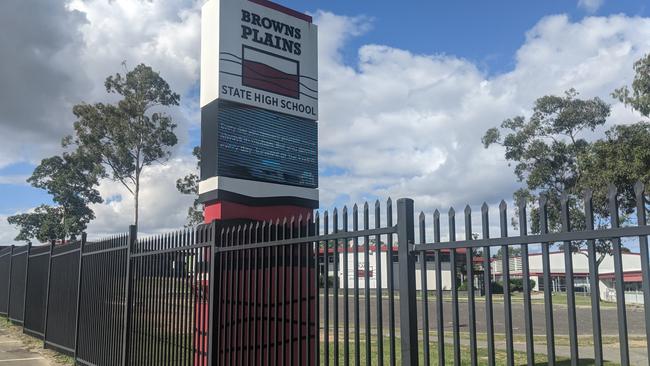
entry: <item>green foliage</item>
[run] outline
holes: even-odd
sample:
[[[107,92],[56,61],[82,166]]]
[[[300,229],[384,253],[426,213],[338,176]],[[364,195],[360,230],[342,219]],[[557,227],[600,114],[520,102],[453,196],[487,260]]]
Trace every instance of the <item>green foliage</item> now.
[[[86,154],[80,149],[74,152],[43,159],[35,169],[31,177],[27,180],[32,186],[46,190],[58,205],[54,207],[43,205],[37,208],[34,212],[13,216],[8,219],[9,223],[20,227],[20,232],[16,240],[30,241],[32,239],[43,241],[51,239],[62,239],[80,234],[95,216],[89,205],[103,202],[100,194],[95,188],[98,184],[98,179],[103,173],[103,169],[91,155]]]
[[[610,111],[610,106],[598,98],[584,100],[577,98],[578,93],[571,88],[564,97],[545,96],[536,100],[531,117],[527,120],[522,116],[506,119],[499,128],[489,129],[481,140],[486,148],[494,144],[504,146],[506,159],[515,166],[514,171],[519,181],[524,182],[526,186],[514,193],[515,202],[527,202],[530,209],[530,228],[533,233],[561,230],[560,210],[562,193],[567,192],[571,229],[582,230],[587,226],[582,206],[583,194],[587,189],[593,190],[593,208],[597,227],[605,225],[610,214],[606,198],[609,184],[613,183],[624,189],[620,203],[623,222],[634,210],[635,203],[633,189],[634,181],[641,180],[648,183],[650,171],[650,154],[646,148],[650,143],[650,132],[647,122],[626,126],[616,126],[605,132],[605,139],[590,142],[582,136],[588,131],[593,131],[605,123]],[[635,64],[636,75],[633,96],[625,87],[615,92],[621,100],[635,108],[642,108],[649,88],[645,88],[650,59],[646,57]],[[540,227],[539,210],[536,204],[542,195],[546,196],[548,211],[548,228]],[[601,240],[597,242],[598,264],[612,251],[610,242]],[[578,252],[584,248],[585,242],[576,242],[571,244],[574,251]],[[513,220],[515,226],[519,223]]]
[[[580,160],[581,168],[585,173],[582,185],[594,189],[594,202],[600,203],[595,205],[595,209],[602,217],[606,214],[600,211],[606,201],[606,193],[608,184],[613,183],[620,188],[620,203],[622,214],[628,216],[633,214],[636,203],[633,186],[637,180],[646,184],[650,184],[650,126],[649,122],[640,122],[629,125],[617,125],[606,131],[605,138],[594,142],[589,152]]]
[[[196,165],[197,172],[189,174],[181,178],[177,179],[176,184],[177,189],[180,193],[188,195],[194,195],[195,199],[192,206],[188,208],[187,222],[186,226],[193,226],[201,223],[204,221],[202,204],[199,201],[198,196],[199,192],[198,187],[200,179],[198,173],[200,169],[201,160],[200,147],[196,146],[193,150],[192,154],[197,158],[197,167]]]
[[[493,294],[503,294],[503,286],[501,282],[491,282],[491,290]]]
[[[632,85],[631,90],[626,86],[615,90],[612,94],[612,96],[625,104],[630,106],[641,114],[646,117],[650,117],[650,53],[635,62],[633,68],[635,72],[635,76]]]
[[[109,171],[108,176],[117,181],[121,182],[134,197],[135,207],[134,223],[138,224],[138,217],[140,178],[144,168],[153,164],[166,161],[171,156],[171,147],[177,143],[177,138],[174,132],[176,125],[170,116],[161,111],[163,107],[175,106],[179,104],[180,96],[172,91],[165,80],[148,66],[141,64],[126,72],[124,76],[118,73],[105,79],[106,92],[116,94],[122,97],[114,104],[97,103],[92,105],[84,103],[74,106],[73,111],[78,120],[74,123],[75,137],[69,136],[64,139],[64,145],[74,144],[96,157]]]
[[[54,207],[46,205],[41,205],[32,212],[10,216],[7,220],[9,224],[19,226],[19,233],[14,240],[30,243],[35,239],[42,243],[52,239],[61,238],[65,237],[66,232],[69,232],[63,224],[63,211],[62,207]]]
[[[512,278],[514,279],[510,279],[509,284],[510,282],[510,290],[514,292],[521,292],[525,289],[523,288],[524,280],[520,278]],[[535,280],[529,279],[529,284],[531,289],[534,288],[536,283]],[[502,288],[503,286],[503,282],[501,282]]]

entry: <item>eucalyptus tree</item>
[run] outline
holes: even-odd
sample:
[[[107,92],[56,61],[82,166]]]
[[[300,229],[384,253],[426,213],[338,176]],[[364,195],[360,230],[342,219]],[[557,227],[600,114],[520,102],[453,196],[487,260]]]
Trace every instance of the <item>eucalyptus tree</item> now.
[[[140,201],[141,177],[147,167],[167,161],[171,155],[171,149],[177,142],[177,137],[173,130],[177,127],[172,117],[165,112],[167,108],[179,105],[180,97],[159,74],[147,65],[141,64],[130,70],[126,70],[125,75],[118,73],[105,79],[105,90],[120,97],[115,103],[97,103],[93,104],[81,103],[72,108],[77,120],[74,124],[74,135],[64,138],[64,145],[74,145],[97,157],[105,169],[105,176],[121,183],[132,194],[134,201],[134,224],[138,226]]]

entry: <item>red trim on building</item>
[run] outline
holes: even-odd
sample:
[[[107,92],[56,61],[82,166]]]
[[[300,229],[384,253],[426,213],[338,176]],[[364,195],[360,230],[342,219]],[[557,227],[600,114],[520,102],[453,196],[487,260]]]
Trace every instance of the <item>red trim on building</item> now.
[[[249,0],[249,1],[257,4],[283,13],[305,21],[311,24],[313,20],[311,16],[286,7],[276,3],[266,0]]]
[[[627,272],[624,272],[623,277],[624,282],[642,282],[643,280],[643,276],[641,271],[631,271]],[[599,279],[603,279],[614,280],[615,278],[615,273],[605,273],[603,274],[599,274]]]
[[[208,223],[214,220],[232,220],[241,219],[257,221],[266,221],[293,217],[297,218],[301,215],[306,220],[312,213],[312,209],[303,207],[287,205],[277,206],[249,206],[231,202],[219,201],[204,205],[204,222]]]

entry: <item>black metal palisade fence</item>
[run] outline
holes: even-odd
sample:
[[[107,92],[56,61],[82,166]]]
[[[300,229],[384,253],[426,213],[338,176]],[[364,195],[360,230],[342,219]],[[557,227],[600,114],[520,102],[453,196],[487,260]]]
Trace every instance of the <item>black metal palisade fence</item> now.
[[[638,239],[641,261],[646,339],[650,332],[650,276],[647,239],[650,229],[646,222],[647,202],[643,184],[634,186],[636,226],[620,227],[617,189],[611,186],[608,197],[609,226],[595,230],[591,192],[584,195],[585,230],[575,231],[570,227],[569,196],[562,195],[559,212],[561,232],[548,232],[549,206],[543,197],[538,204],[540,234],[528,235],[527,203],[518,202],[518,236],[508,235],[509,218],[505,201],[499,207],[500,236],[490,239],[489,209],[485,203],[480,211],[482,235],[473,235],[471,206],[464,208],[464,240],[457,239],[456,212],[449,209],[447,239],[441,242],[440,212],[434,211],[429,229],[423,212],[415,219],[412,199],[398,199],[396,223],[390,198],[383,213],[378,201],[372,211],[368,205],[303,217],[225,227],[217,222],[139,240],[133,226],[128,234],[88,243],[84,234],[79,242],[38,247],[14,246],[0,250],[0,313],[51,348],[73,357],[81,365],[338,365],[495,364],[501,357],[508,366],[515,363],[511,286],[503,286],[503,341],[496,341],[491,258],[500,249],[503,283],[510,283],[510,249],[520,250],[522,278],[529,278],[529,246],[541,246],[544,284],[551,283],[550,246],[563,242],[567,298],[568,344],[571,365],[577,365],[580,356],[602,365],[603,355],[596,241],[611,240],[613,253],[620,364],[630,365],[621,244],[623,238]],[[544,286],[544,333],[534,332],[530,281],[523,281],[523,314],[526,364],[537,365],[536,355],[543,354],[550,365],[556,362],[554,311],[551,286]],[[593,350],[587,354],[579,346],[571,242],[586,242],[588,254]],[[481,302],[474,291],[468,291],[461,321],[458,281],[462,267],[467,289],[480,289]],[[444,261],[450,262],[451,292],[442,291]],[[427,259],[432,257],[436,289],[429,292]],[[535,348],[535,336],[546,336],[545,349]],[[484,334],[477,330],[479,312]],[[461,341],[461,326],[469,338]],[[427,233],[433,233],[433,242],[427,240]]]

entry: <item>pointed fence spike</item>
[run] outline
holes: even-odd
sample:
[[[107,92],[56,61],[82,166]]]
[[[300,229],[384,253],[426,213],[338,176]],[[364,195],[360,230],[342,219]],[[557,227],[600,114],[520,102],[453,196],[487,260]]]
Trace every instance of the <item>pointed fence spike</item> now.
[[[609,200],[616,199],[618,195],[618,188],[612,183],[611,182],[608,186],[608,198]]]
[[[637,197],[639,197],[643,195],[645,191],[645,186],[641,181],[637,181],[634,185],[634,190]]]
[[[488,212],[489,208],[488,204],[485,202],[484,202],[481,207],[481,210],[483,214],[486,214]]]
[[[435,219],[439,219],[440,215],[440,213],[438,209],[435,209],[433,214],[434,218]]]
[[[364,210],[368,210],[369,206],[367,201],[365,201],[364,204]]]
[[[342,213],[343,215],[347,215],[348,211],[347,205],[346,204],[343,208]]]
[[[567,191],[566,190],[561,193],[561,202],[563,205],[567,203],[569,200],[569,195]]]
[[[520,211],[526,209],[526,206],[528,202],[526,197],[520,197],[517,202],[518,207]]]
[[[375,202],[375,207],[378,208],[380,207],[380,202],[378,198]]]
[[[471,214],[472,211],[470,206],[471,205],[467,204],[464,210],[464,212],[466,216]]]
[[[358,205],[355,203],[353,207],[353,212],[356,213],[358,212]]]
[[[455,216],[455,209],[452,207],[451,206],[448,212],[448,215],[452,217]]]
[[[539,203],[540,207],[544,206],[545,207],[547,205],[548,201],[548,197],[547,193],[541,193],[539,197]]]
[[[419,219],[420,221],[424,221],[425,220],[425,216],[424,212],[421,211],[419,215]]]

